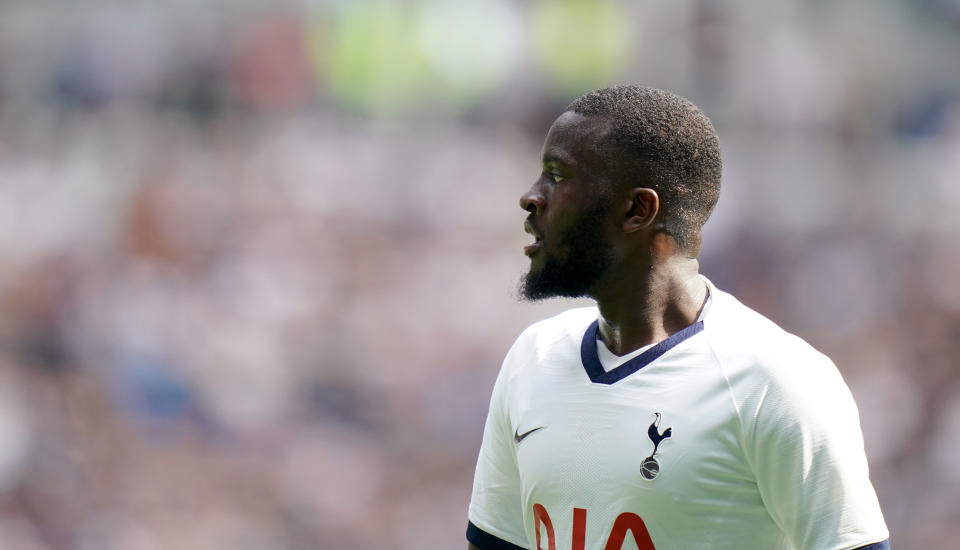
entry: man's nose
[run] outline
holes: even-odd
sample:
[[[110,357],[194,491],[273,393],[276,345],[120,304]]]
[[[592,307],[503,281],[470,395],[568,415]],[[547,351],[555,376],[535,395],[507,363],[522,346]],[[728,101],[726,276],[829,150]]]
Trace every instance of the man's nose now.
[[[544,199],[542,194],[537,189],[535,184],[534,186],[524,194],[520,198],[519,204],[522,209],[537,215],[541,215],[544,207]]]

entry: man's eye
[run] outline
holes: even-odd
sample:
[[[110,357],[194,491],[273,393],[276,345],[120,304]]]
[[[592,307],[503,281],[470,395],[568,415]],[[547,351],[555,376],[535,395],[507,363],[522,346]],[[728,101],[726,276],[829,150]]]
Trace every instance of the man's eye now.
[[[550,179],[554,181],[554,183],[558,183],[562,182],[565,178],[561,175],[555,173],[551,173],[547,175],[551,178]]]

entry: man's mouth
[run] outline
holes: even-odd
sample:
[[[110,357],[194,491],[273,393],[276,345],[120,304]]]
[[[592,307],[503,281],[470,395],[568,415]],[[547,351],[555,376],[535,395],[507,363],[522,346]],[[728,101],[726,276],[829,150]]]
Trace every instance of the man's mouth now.
[[[534,237],[534,242],[523,247],[524,255],[530,256],[540,247],[542,240],[541,238],[533,227],[529,219],[524,222],[524,231]]]

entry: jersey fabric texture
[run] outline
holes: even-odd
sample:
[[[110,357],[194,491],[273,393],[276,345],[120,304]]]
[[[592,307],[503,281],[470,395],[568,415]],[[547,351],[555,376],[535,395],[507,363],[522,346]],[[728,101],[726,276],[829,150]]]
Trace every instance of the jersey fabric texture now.
[[[597,359],[597,307],[574,309],[535,324],[522,333],[507,354],[494,387],[476,470],[469,511],[468,540],[480,549],[615,550],[619,548],[696,549],[817,549],[887,548],[888,531],[869,478],[857,408],[834,363],[811,347],[705,280],[712,296],[701,320],[608,372]]]

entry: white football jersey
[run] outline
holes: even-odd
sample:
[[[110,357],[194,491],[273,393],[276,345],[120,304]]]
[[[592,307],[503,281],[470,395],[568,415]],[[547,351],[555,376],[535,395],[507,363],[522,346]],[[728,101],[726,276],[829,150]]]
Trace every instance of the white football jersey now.
[[[480,549],[605,550],[632,549],[817,549],[887,548],[888,533],[868,472],[858,414],[850,392],[832,362],[799,338],[788,333],[708,282],[711,300],[699,321],[608,372],[597,359],[597,307],[574,309],[535,324],[523,332],[507,354],[494,388],[477,466],[469,511],[468,540]]]

